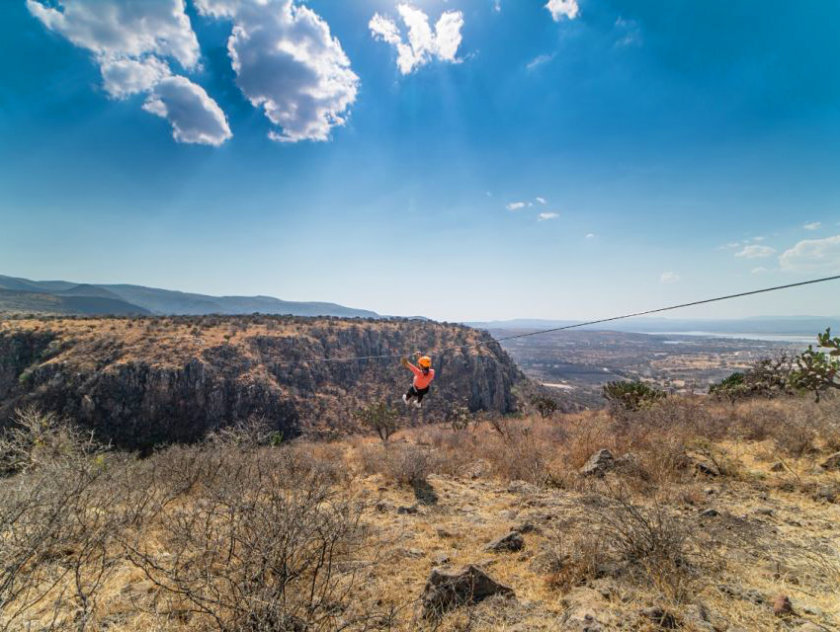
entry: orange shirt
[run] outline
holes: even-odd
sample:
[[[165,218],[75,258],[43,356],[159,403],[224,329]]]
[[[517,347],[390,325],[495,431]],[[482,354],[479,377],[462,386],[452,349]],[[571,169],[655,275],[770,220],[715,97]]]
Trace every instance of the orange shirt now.
[[[416,389],[421,390],[428,387],[434,379],[435,375],[434,369],[430,369],[428,373],[424,374],[422,370],[410,363],[406,365],[412,372],[414,374],[413,385]]]

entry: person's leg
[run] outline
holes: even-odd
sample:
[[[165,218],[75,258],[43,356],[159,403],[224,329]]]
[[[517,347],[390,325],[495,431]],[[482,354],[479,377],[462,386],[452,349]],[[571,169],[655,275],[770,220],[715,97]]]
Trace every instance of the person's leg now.
[[[417,391],[414,387],[413,384],[404,395],[403,398],[404,401],[408,402],[410,401],[417,396]]]
[[[429,392],[429,387],[423,389],[415,389],[416,395],[416,399],[415,406],[419,409],[422,405],[422,400],[425,395]]]

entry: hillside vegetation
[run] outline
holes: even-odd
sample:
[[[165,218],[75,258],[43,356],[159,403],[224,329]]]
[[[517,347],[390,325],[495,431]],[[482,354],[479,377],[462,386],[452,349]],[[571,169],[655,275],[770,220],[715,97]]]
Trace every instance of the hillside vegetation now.
[[[158,444],[198,441],[210,431],[254,418],[263,418],[287,438],[303,434],[322,437],[337,436],[359,429],[358,411],[376,401],[397,402],[410,383],[410,373],[399,366],[398,355],[460,347],[434,357],[438,378],[423,410],[407,413],[402,425],[444,420],[463,410],[512,413],[518,406],[513,387],[526,380],[498,345],[486,334],[461,326],[419,321],[374,320],[256,316],[230,317],[194,317],[6,319],[0,322],[0,425],[9,423],[16,408],[31,405],[71,418],[85,428],[94,430],[98,439],[126,449],[148,449]],[[387,359],[341,360],[372,355],[397,355]]]
[[[101,448],[84,433],[54,417],[21,410],[14,431],[0,443],[5,478],[0,479],[0,630],[218,630],[242,632],[317,631],[525,631],[686,630],[698,632],[833,631],[840,627],[840,452],[840,406],[831,396],[821,401],[786,398],[728,403],[705,398],[667,398],[637,410],[502,419],[401,430],[386,442],[369,435],[332,442],[276,442],[266,427],[254,423],[214,434],[200,445],[168,447],[143,460]]]

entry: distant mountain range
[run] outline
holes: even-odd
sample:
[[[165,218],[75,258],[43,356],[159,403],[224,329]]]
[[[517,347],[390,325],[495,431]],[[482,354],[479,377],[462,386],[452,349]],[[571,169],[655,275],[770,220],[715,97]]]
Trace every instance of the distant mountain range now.
[[[378,314],[372,311],[351,308],[331,303],[286,301],[266,296],[243,297],[239,296],[224,296],[220,297],[123,284],[91,284],[62,281],[37,281],[0,275],[0,312],[96,315],[198,315],[215,314],[230,315],[258,313],[303,316],[327,316],[369,318],[381,318]]]
[[[651,334],[701,332],[713,334],[724,334],[785,335],[806,336],[813,335],[830,327],[835,331],[840,332],[840,316],[772,316],[738,319],[681,319],[659,318],[636,318],[584,327],[589,330],[614,331],[632,333],[647,333]],[[481,329],[496,330],[538,330],[569,326],[584,322],[570,320],[562,321],[531,319],[515,319],[500,321],[474,322],[463,323],[469,326]]]

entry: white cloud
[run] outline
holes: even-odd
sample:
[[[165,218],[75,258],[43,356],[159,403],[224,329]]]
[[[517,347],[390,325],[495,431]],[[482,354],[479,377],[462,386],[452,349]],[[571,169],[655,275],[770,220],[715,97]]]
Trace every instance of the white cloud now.
[[[207,94],[204,89],[181,76],[172,76],[162,80],[157,84],[142,109],[169,120],[173,128],[173,136],[178,142],[205,144],[219,146],[232,136],[231,132],[224,114],[221,109]]]
[[[672,284],[677,282],[680,280],[680,276],[678,274],[671,271],[663,272],[660,277],[660,282],[664,284]]]
[[[510,203],[506,206],[507,210],[511,211],[515,211],[520,210],[526,207],[528,205],[524,202],[514,202]]]
[[[564,17],[570,20],[575,19],[579,14],[579,8],[577,0],[548,0],[548,3],[544,7],[549,10],[554,20],[560,22]]]
[[[734,257],[751,259],[758,258],[765,258],[771,256],[776,252],[774,248],[768,246],[754,245],[748,245],[734,255],[736,256]]]
[[[718,250],[730,250],[737,249],[741,247],[741,242],[730,242],[718,247]]]
[[[90,50],[100,59],[127,57],[135,58],[148,54],[174,58],[185,68],[192,68],[197,64],[199,56],[199,45],[189,19],[185,12],[183,0],[124,0],[108,2],[101,0],[57,0],[49,3],[36,0],[27,0],[27,9],[49,29],[61,34],[77,46]]]
[[[543,212],[538,214],[538,221],[545,221],[555,219],[559,217],[559,214],[555,212]]]
[[[767,268],[763,266],[754,267],[751,271],[752,274],[762,274],[768,272]]]
[[[314,11],[291,0],[195,0],[196,7],[202,15],[233,20],[233,29],[228,41],[228,50],[240,89],[254,107],[261,107],[269,120],[278,128],[268,135],[274,140],[290,143],[307,140],[328,141],[331,128],[345,124],[349,107],[355,102],[359,81],[338,39],[333,37],[328,24]]]
[[[840,234],[826,239],[803,240],[783,253],[779,259],[781,267],[785,271],[828,273],[840,272]]]
[[[462,11],[446,11],[440,16],[433,31],[430,24],[428,15],[421,10],[406,4],[399,4],[398,11],[407,30],[407,42],[403,37],[397,24],[390,18],[376,13],[369,22],[369,28],[374,39],[379,39],[395,47],[397,51],[397,64],[401,74],[406,75],[436,59],[445,62],[458,63],[457,52],[462,40],[461,32],[464,22]]]
[[[103,86],[110,96],[119,99],[123,99],[135,94],[151,91],[157,83],[166,77],[172,76],[169,67],[164,61],[152,56],[141,59],[106,59],[101,61],[100,69],[103,79]]]
[[[528,71],[532,71],[547,63],[551,61],[555,58],[556,54],[541,54],[536,57],[526,64],[526,68]]]
[[[821,222],[810,222],[812,223],[807,223],[803,225],[804,230],[814,231],[820,229],[822,225]]]
[[[99,65],[105,90],[111,98],[124,99],[143,92],[148,95],[143,109],[166,119],[172,124],[174,138],[180,142],[217,145],[232,137],[226,118],[216,102],[200,87],[185,77],[173,74],[166,59],[172,59],[187,71],[197,68],[200,55],[199,45],[182,0],[115,0],[106,3],[101,0],[57,0],[48,4],[37,0],[27,0],[28,11],[49,29],[63,36],[75,45],[90,51]]]
[[[493,0],[493,11],[497,12],[501,12],[501,0]]]
[[[584,237],[587,239],[593,239],[597,236],[593,233],[589,233]]]
[[[544,198],[539,196],[535,198],[537,202],[543,205],[547,204],[547,200]]]

